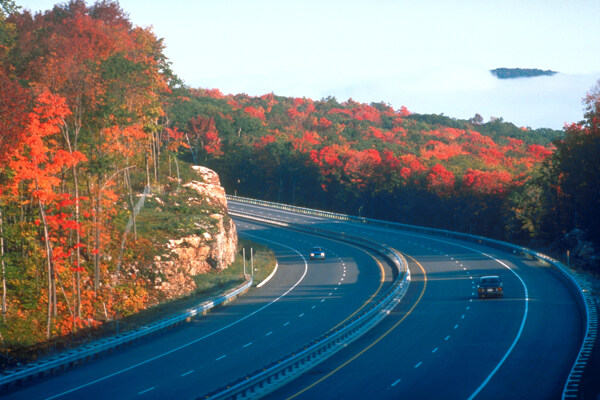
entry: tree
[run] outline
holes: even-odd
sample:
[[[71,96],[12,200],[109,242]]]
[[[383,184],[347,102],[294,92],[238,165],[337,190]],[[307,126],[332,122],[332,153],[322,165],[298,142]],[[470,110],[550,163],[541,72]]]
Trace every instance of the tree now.
[[[596,161],[600,152],[600,81],[588,94],[584,100],[586,107],[585,120],[578,124],[573,124],[565,128],[565,137],[561,140],[555,142],[556,150],[550,158],[545,178],[555,203],[553,208],[560,223],[559,232],[566,233],[576,228],[583,230],[600,246],[600,164]]]
[[[16,192],[21,184],[26,187],[26,191],[39,208],[40,220],[42,224],[46,255],[48,285],[47,290],[47,320],[46,337],[50,338],[53,319],[57,317],[57,293],[56,284],[57,274],[56,265],[57,255],[53,246],[47,210],[58,198],[55,188],[60,184],[59,176],[65,168],[70,168],[82,161],[85,161],[85,156],[78,152],[71,153],[58,148],[55,137],[60,131],[60,125],[69,112],[66,102],[61,98],[45,91],[36,100],[36,104],[29,117],[26,135],[20,146],[13,148],[9,158],[9,167],[14,174],[11,184],[11,191]]]

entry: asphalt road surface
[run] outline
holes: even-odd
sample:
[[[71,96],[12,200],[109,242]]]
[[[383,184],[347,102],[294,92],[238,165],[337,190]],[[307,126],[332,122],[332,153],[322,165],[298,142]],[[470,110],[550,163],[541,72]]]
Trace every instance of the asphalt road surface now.
[[[380,241],[402,252],[408,261],[412,279],[406,296],[390,315],[359,339],[300,377],[269,395],[268,399],[400,399],[558,399],[581,344],[583,318],[574,293],[554,269],[516,255],[472,243],[402,231],[341,222],[230,202],[230,209],[258,216],[265,215]],[[279,265],[275,276],[261,288],[255,288],[235,301],[187,324],[101,357],[93,362],[46,379],[33,381],[3,397],[7,399],[193,399],[248,374],[293,351],[354,315],[385,290],[394,278],[394,270],[381,258],[355,245],[236,218],[239,234],[267,245],[275,251]],[[498,274],[503,278],[505,294],[504,298],[479,300],[475,292],[475,282],[481,274]],[[314,245],[326,248],[326,260],[310,261],[308,252]]]

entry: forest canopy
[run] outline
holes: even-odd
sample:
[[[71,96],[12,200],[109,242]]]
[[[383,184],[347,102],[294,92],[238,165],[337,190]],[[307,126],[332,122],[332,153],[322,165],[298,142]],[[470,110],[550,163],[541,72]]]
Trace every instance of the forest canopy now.
[[[132,215],[136,198],[146,189],[156,193],[180,182],[180,163],[202,164],[217,171],[227,193],[412,224],[469,232],[561,252],[574,246],[570,238],[589,244],[581,257],[587,267],[598,269],[598,258],[593,256],[600,243],[600,170],[596,158],[600,150],[600,86],[591,90],[584,102],[587,108],[582,120],[559,131],[518,127],[499,118],[485,123],[480,116],[467,121],[440,115],[421,115],[382,102],[368,104],[329,97],[318,100],[275,95],[222,94],[218,89],[187,88],[172,71],[161,41],[150,29],[134,26],[116,2],[104,0],[89,6],[82,0],[73,0],[36,15],[18,9],[12,0],[0,0],[0,257],[2,296],[0,330],[2,343],[34,343],[95,327],[120,315],[134,313],[160,301],[152,290],[153,279],[145,267],[153,260],[156,243],[124,228]]]

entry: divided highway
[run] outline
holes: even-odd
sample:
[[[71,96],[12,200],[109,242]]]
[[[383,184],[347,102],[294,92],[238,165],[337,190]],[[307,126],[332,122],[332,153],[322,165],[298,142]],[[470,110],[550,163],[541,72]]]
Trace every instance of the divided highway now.
[[[403,252],[408,260],[412,278],[408,293],[391,315],[360,339],[301,377],[271,394],[268,399],[406,398],[483,399],[495,398],[526,399],[560,399],[567,378],[577,356],[583,337],[583,315],[575,293],[554,269],[513,254],[472,243],[385,228],[329,220],[231,202],[230,209],[258,215],[273,216],[283,220],[365,237],[380,241]],[[475,289],[476,278],[483,274],[499,274],[504,282],[505,298],[478,300]]]
[[[188,324],[135,345],[120,349],[91,363],[44,380],[31,382],[21,389],[8,394],[5,399],[165,399],[193,399],[226,384],[231,380],[258,369],[300,347],[359,312],[392,282],[394,272],[384,259],[354,245],[274,227],[236,220],[239,234],[267,245],[274,250],[278,260],[278,271],[270,281],[259,289],[254,289],[234,302]],[[309,261],[309,249],[317,245],[327,249],[326,260]]]
[[[559,399],[582,342],[584,318],[575,294],[554,269],[516,255],[473,243],[362,224],[342,222],[230,201],[230,210],[252,215],[269,217],[379,241],[403,253],[409,264],[411,283],[403,299],[390,315],[360,338],[292,382],[267,395],[267,399],[437,399],[521,399]],[[194,399],[264,366],[296,349],[360,312],[392,283],[396,272],[383,258],[355,245],[243,219],[235,219],[240,235],[267,245],[275,251],[279,265],[277,272],[262,288],[254,288],[234,302],[190,323],[56,376],[32,382],[2,398],[9,399]],[[475,291],[476,278],[483,274],[500,274],[504,282],[505,298],[478,300]],[[314,245],[327,250],[327,260],[310,261],[307,254]]]

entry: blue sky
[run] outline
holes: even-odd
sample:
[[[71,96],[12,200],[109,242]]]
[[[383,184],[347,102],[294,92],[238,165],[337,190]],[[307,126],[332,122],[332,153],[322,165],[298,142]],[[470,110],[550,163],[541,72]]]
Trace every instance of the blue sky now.
[[[174,71],[191,87],[218,88],[225,93],[246,93],[253,96],[268,93],[317,99],[331,95],[342,101],[351,97],[356,101],[389,103],[396,108],[404,105],[413,112],[443,114],[458,118],[470,118],[477,112],[486,118],[501,117],[520,126],[562,128],[563,124],[583,119],[581,99],[600,78],[600,25],[597,21],[600,11],[600,0],[477,0],[365,1],[207,0],[121,0],[119,4],[137,26],[151,27],[157,36],[165,39],[165,53],[173,64]],[[490,75],[489,70],[499,67],[542,68],[561,72],[555,77],[501,81]],[[51,8],[57,1],[39,0],[17,0],[17,4],[34,12]]]

